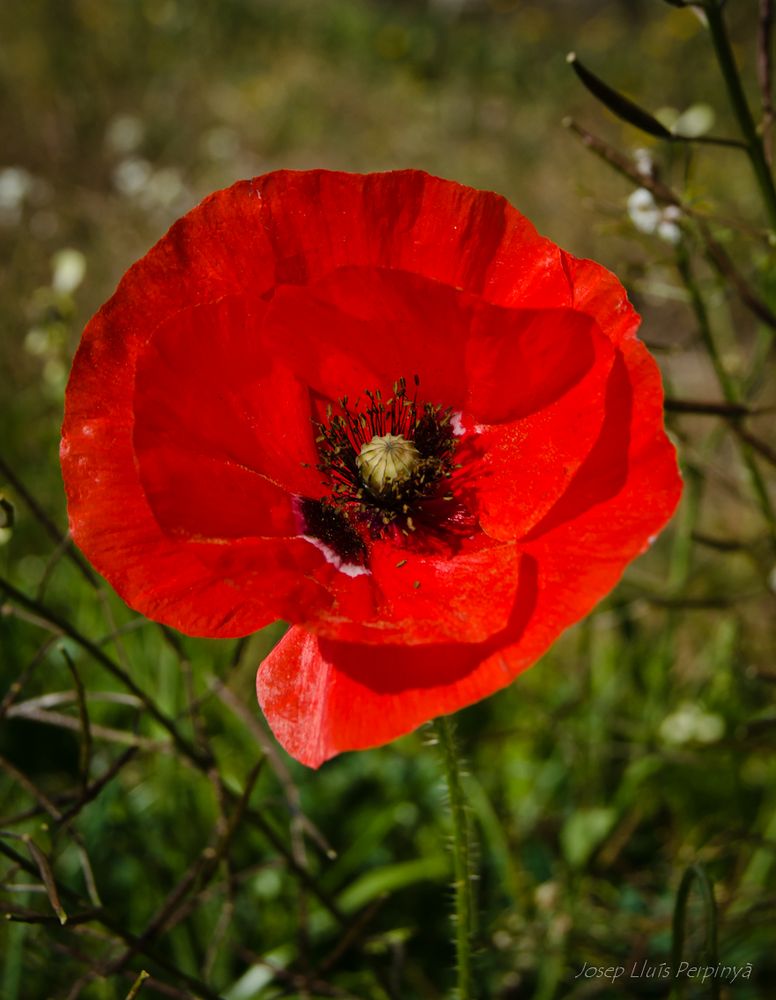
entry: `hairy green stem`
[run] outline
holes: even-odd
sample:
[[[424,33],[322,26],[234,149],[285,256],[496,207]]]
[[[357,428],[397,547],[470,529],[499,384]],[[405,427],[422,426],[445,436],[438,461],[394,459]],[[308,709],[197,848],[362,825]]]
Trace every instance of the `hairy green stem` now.
[[[712,0],[704,5],[711,39],[728,94],[729,101],[747,147],[748,154],[765,206],[770,226],[776,230],[776,187],[768,164],[762,139],[759,133],[745,94],[725,23],[721,3],[717,0]]]
[[[454,736],[453,725],[448,717],[441,717],[433,722],[444,763],[453,828],[454,883],[458,1000],[472,1000],[471,943],[470,931],[472,920],[469,843],[466,809],[463,794],[459,761]]]

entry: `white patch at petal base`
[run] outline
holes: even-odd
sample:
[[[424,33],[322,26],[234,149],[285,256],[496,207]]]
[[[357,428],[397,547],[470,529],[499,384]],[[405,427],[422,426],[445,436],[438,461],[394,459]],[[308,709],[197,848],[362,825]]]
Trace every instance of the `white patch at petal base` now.
[[[462,422],[462,413],[459,411],[454,411],[450,420],[450,425],[453,435],[459,437],[463,436],[465,433],[465,429]]]
[[[323,554],[327,562],[334,566],[337,570],[350,577],[357,577],[361,575],[371,575],[371,570],[364,566],[345,562],[332,548],[313,536],[301,535],[299,537],[311,544]]]

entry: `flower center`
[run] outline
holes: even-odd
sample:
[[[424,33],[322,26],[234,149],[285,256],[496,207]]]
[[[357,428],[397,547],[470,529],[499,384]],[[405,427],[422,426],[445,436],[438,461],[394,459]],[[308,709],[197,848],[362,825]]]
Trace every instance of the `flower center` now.
[[[420,460],[420,455],[414,443],[408,440],[401,434],[388,433],[382,436],[375,434],[369,442],[363,445],[356,459],[356,464],[363,482],[370,493],[378,499],[387,496],[410,477]]]
[[[324,473],[331,493],[319,500],[302,499],[300,507],[305,533],[326,545],[342,562],[367,564],[369,542],[385,537],[402,544],[412,537],[416,544],[426,545],[430,537],[472,530],[473,520],[461,499],[455,496],[450,482],[459,466],[454,463],[457,440],[453,432],[453,410],[429,403],[418,404],[416,392],[410,397],[404,377],[394,383],[392,396],[384,400],[379,390],[368,390],[351,404],[346,396],[339,401],[340,413],[329,407],[327,421],[318,425],[319,470]]]

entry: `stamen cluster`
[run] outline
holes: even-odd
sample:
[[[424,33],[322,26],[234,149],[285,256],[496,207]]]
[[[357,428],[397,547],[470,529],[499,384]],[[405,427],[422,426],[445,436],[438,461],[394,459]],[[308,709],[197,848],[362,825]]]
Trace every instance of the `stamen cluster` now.
[[[346,548],[351,555],[358,547],[356,540],[364,534],[374,539],[390,534],[408,536],[417,530],[419,520],[424,520],[424,503],[454,500],[448,483],[457,467],[453,461],[456,445],[451,423],[453,414],[451,409],[429,403],[417,404],[419,378],[414,376],[416,391],[410,397],[404,377],[394,383],[392,396],[384,400],[380,390],[368,390],[352,404],[346,396],[339,400],[340,414],[329,407],[327,422],[318,425],[317,443],[321,460],[317,468],[326,475],[332,494],[318,503],[321,509],[313,512],[307,503],[304,510],[308,530],[342,554]],[[367,460],[376,447],[377,439],[383,439],[387,447],[399,438],[412,459],[401,464],[400,474],[376,479]],[[444,528],[444,517],[436,518]]]

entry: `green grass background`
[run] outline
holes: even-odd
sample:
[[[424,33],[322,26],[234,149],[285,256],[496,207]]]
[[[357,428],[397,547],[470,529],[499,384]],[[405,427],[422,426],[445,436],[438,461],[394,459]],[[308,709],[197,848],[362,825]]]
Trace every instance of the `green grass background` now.
[[[625,280],[674,397],[718,401],[722,396],[668,244],[636,232],[626,213],[629,185],[584,149],[560,121],[569,114],[627,153],[646,146],[664,177],[702,211],[759,296],[776,305],[771,252],[745,156],[738,151],[665,148],[611,117],[584,91],[564,61],[568,49],[651,110],[711,105],[717,134],[736,135],[704,30],[696,16],[655,0],[494,0],[490,3],[353,0],[8,0],[0,6],[0,441],[0,488],[16,510],[15,524],[0,531],[0,575],[52,615],[0,596],[0,698],[23,678],[0,732],[0,912],[16,915],[0,925],[0,998],[126,998],[140,970],[152,973],[141,995],[252,1000],[274,997],[441,998],[453,988],[449,832],[439,761],[423,730],[378,750],[342,756],[314,774],[279,754],[261,766],[241,820],[229,828],[250,775],[271,741],[253,700],[255,666],[280,633],[276,626],[243,643],[172,638],[124,607],[107,586],[90,582],[25,501],[24,488],[61,532],[67,525],[57,455],[64,384],[81,328],[128,267],[176,218],[211,190],[280,166],[372,170],[414,166],[504,194],[558,244],[611,266]],[[753,967],[751,979],[720,985],[721,995],[739,1000],[772,996],[776,979],[774,562],[773,533],[757,504],[730,423],[718,416],[671,416],[686,479],[685,499],[672,525],[605,603],[509,689],[459,714],[458,727],[477,853],[476,985],[482,998],[666,997],[672,984],[646,977],[612,983],[574,978],[584,963],[607,965],[670,961],[672,911],[682,873],[698,862],[713,881],[719,924],[719,961]],[[772,333],[754,321],[690,243],[723,364],[749,404],[774,405]],[[95,642],[214,765],[199,768],[79,638]],[[729,0],[732,37],[754,102],[754,3]],[[707,911],[693,892],[687,914],[686,954],[705,962]],[[122,767],[70,820],[61,816],[119,760]],[[769,415],[751,421],[751,430],[774,446]],[[76,289],[62,278],[67,262],[86,269]],[[687,985],[687,997],[713,997],[709,982]],[[57,900],[72,919],[63,926],[53,911]],[[770,489],[774,466],[757,459]],[[127,934],[146,935],[127,956]]]

